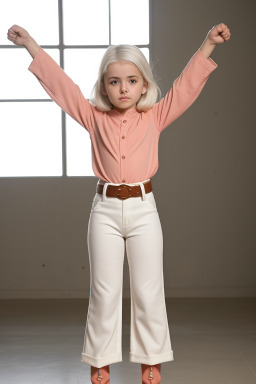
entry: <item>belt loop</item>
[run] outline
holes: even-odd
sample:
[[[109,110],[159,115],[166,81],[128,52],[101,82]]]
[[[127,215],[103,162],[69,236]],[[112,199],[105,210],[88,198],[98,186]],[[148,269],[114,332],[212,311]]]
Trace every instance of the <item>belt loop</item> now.
[[[145,189],[143,182],[142,182],[137,183],[139,184],[142,192],[142,199],[143,201],[146,200],[146,196]]]
[[[103,188],[102,199],[103,203],[106,199],[106,190],[109,184],[110,183],[105,182]]]
[[[99,179],[96,185],[96,192],[97,194],[97,190],[99,183]]]

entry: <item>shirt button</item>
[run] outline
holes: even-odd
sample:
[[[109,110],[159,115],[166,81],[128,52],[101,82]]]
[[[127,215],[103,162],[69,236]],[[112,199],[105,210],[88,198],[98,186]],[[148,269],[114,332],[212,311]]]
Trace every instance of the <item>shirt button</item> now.
[[[125,159],[125,156],[123,154],[122,159]]]
[[[127,121],[128,120],[123,120],[123,123],[126,123]]]
[[[122,182],[125,182],[125,179],[123,179]]]
[[[125,139],[125,136],[122,136],[122,139]]]

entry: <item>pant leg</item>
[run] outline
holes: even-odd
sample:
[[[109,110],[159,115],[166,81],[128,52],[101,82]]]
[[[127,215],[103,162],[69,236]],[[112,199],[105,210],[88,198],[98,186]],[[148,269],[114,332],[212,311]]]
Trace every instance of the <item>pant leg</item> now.
[[[173,360],[173,353],[171,345],[165,300],[163,266],[163,237],[161,225],[153,193],[146,194],[146,200],[144,201],[139,198],[132,199],[128,199],[124,213],[126,217],[126,249],[130,274],[131,310],[130,351],[130,361],[138,363],[150,364],[154,365],[160,363]]]
[[[88,231],[87,238],[90,267],[90,295],[84,341],[83,351],[81,355],[81,361],[88,364],[99,368],[103,366],[117,362],[122,361],[122,347],[121,343],[122,321],[122,296],[123,274],[124,248],[125,250],[124,239],[120,231],[120,223],[121,201],[118,199],[109,199],[102,203],[102,195],[96,194],[94,200],[88,226]]]

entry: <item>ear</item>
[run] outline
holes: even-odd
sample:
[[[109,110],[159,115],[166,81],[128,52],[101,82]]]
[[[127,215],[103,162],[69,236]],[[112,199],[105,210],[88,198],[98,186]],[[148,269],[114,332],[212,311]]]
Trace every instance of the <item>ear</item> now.
[[[144,83],[142,90],[142,95],[143,95],[147,92],[148,84],[145,80]]]
[[[100,89],[102,94],[102,95],[107,96],[107,93],[105,88],[104,81],[102,81]]]

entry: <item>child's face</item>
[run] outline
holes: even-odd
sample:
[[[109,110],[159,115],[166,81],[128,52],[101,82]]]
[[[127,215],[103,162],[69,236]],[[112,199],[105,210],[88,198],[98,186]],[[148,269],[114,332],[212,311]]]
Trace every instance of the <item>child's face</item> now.
[[[128,110],[135,107],[141,96],[141,95],[145,93],[147,89],[147,84],[143,78],[141,73],[136,65],[128,61],[121,61],[109,64],[107,70],[104,76],[104,84],[101,91],[103,95],[107,95],[109,99],[112,104],[114,109],[118,110],[120,113],[124,113]]]

